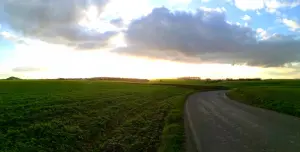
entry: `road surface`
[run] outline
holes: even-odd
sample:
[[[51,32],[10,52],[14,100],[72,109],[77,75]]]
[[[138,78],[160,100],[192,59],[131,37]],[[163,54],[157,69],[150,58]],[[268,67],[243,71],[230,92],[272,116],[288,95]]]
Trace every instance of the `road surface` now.
[[[209,92],[197,93],[190,96],[187,100],[185,107],[185,124],[187,140],[187,151],[191,152],[195,151],[202,152],[300,152],[300,119],[295,117],[290,116],[271,111],[250,106],[230,100],[225,95],[226,91],[213,91]]]

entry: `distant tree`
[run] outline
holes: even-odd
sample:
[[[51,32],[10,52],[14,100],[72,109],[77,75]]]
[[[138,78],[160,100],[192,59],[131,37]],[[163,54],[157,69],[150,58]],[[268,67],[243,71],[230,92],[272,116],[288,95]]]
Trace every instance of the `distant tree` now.
[[[240,78],[237,80],[244,81],[260,81],[262,79],[260,78]]]
[[[91,78],[86,78],[86,80],[104,80],[115,81],[119,81],[134,82],[147,82],[150,80],[146,79],[130,78],[113,77],[112,77],[95,77]]]
[[[5,79],[8,80],[21,80],[21,79],[17,77],[12,76],[8,78]]]
[[[180,77],[176,79],[189,80],[201,80],[201,78],[199,77],[185,76],[187,77]]]

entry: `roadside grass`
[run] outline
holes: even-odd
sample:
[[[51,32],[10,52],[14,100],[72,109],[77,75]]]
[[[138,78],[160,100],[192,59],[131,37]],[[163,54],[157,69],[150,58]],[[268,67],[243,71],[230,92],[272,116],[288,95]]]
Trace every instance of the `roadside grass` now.
[[[230,90],[227,94],[229,97],[237,101],[243,102],[243,103],[258,107],[272,110],[283,113],[300,117],[300,80],[282,80],[278,79],[270,80],[248,81],[243,80],[235,81],[225,81],[227,80],[219,81],[192,80],[163,79],[160,80],[150,81],[150,83],[168,85],[172,85],[184,87],[189,88],[205,87],[207,88],[212,87],[216,87],[220,89],[224,88]]]
[[[164,126],[161,138],[161,143],[158,152],[181,152],[185,151],[185,143],[184,124],[184,117],[183,119],[184,111],[184,106],[186,98],[188,95],[184,96],[182,96],[177,98],[175,104],[173,104],[172,110],[170,110],[166,117],[164,122]],[[191,91],[190,94],[194,92],[195,91]]]
[[[189,95],[193,93],[198,92],[217,90],[222,90],[227,88],[220,86],[203,86],[197,85],[199,86],[180,84],[181,85],[175,84],[171,85],[176,87],[183,88],[188,88],[193,90],[188,94],[185,95],[187,96],[179,96],[175,101],[172,108],[169,112],[165,119],[165,123],[161,139],[161,143],[159,148],[158,151],[161,152],[181,152],[185,151],[185,142],[186,136],[185,138],[184,119],[184,109],[185,101]]]
[[[291,87],[271,86],[267,86],[265,87],[250,87],[244,88],[234,89],[228,92],[227,94],[230,98],[240,102],[258,107],[273,110],[278,112],[300,117],[300,87],[295,87],[289,86]]]
[[[15,151],[70,151],[74,152],[79,151],[116,151],[120,152],[125,151],[169,151],[184,151],[183,109],[185,98],[188,94],[194,92],[194,89],[183,88],[179,87],[142,84],[134,84],[115,82],[92,81],[50,80],[16,80],[12,81],[0,81],[0,151],[12,152]]]
[[[300,117],[300,80],[273,80],[251,81],[224,81],[208,82],[201,80],[187,80],[165,79],[161,80],[151,81],[149,83],[169,86],[169,85],[178,87],[187,88],[200,91],[223,90],[230,90],[227,95],[232,99],[251,105],[272,110],[296,116]],[[162,139],[163,142],[160,147],[159,152],[169,151],[167,152],[176,151],[180,151],[182,149],[178,143],[182,143],[183,129],[183,122],[182,120],[175,119],[183,115],[184,102],[181,103],[183,104],[179,106],[178,110],[171,111],[170,116],[166,120],[166,124],[164,128]],[[167,123],[170,122],[175,122],[177,121],[177,123]]]
[[[286,80],[275,79],[273,80],[264,80],[254,81],[256,80],[250,81],[242,80],[230,81],[224,80],[220,81],[216,81],[196,80],[191,80],[173,79],[159,79],[155,80],[152,80],[147,83],[154,84],[173,85],[178,85],[195,86],[220,86],[228,88],[235,88],[254,87],[259,87],[264,86],[273,87],[299,87],[300,85],[300,80],[292,80],[294,79]]]

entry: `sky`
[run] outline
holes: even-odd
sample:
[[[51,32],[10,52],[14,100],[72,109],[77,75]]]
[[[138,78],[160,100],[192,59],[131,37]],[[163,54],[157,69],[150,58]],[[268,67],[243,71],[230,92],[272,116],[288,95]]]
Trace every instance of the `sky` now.
[[[300,78],[300,0],[125,0],[0,0],[0,79],[12,76],[31,79],[42,78],[74,78],[107,76],[111,77],[154,78],[172,78],[186,76],[193,76],[216,79],[221,78],[280,78]]]

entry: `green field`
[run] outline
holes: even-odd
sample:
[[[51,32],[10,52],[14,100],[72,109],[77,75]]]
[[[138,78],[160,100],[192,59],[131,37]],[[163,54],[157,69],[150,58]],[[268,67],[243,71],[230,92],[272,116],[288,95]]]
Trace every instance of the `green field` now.
[[[251,81],[244,81],[240,80],[232,81],[221,80],[223,81],[217,80],[208,81],[204,80],[189,80],[171,79],[160,79],[156,80],[153,80],[148,83],[155,84],[166,84],[179,85],[204,86],[224,86],[230,88],[235,88],[254,87],[263,87],[261,86],[268,87],[279,87],[277,86],[284,87],[300,87],[300,80],[276,80],[278,79],[271,80]]]
[[[251,87],[238,89],[234,89],[227,94],[231,98],[244,103],[258,107],[272,110],[283,113],[300,117],[300,87],[294,86],[267,86],[263,87]]]
[[[169,86],[165,86],[142,84],[132,84],[116,82],[86,81],[56,81],[52,80],[42,81],[26,81],[0,81],[0,151],[73,151],[156,151],[159,149],[161,151],[173,150],[182,151],[184,140],[182,113],[184,101],[187,95],[194,91],[190,89]]]
[[[0,151],[8,152],[23,151],[29,152],[34,151],[101,151],[158,151],[162,152],[167,151],[184,151],[184,139],[183,110],[186,97],[190,94],[196,91],[203,91],[225,89],[231,89],[228,95],[235,100],[258,107],[265,108],[300,117],[300,81],[296,80],[239,81],[214,81],[210,82],[195,80],[167,80],[153,81],[146,83],[133,83],[85,80],[14,80],[10,81],[0,81]]]
[[[187,80],[165,79],[161,79],[163,80],[158,80],[152,81],[152,83],[169,85],[171,84],[175,85],[204,86],[221,86],[225,87],[230,90],[227,95],[231,98],[237,101],[254,106],[262,108],[268,109],[287,114],[300,117],[300,80],[274,80],[252,81],[223,81]]]

